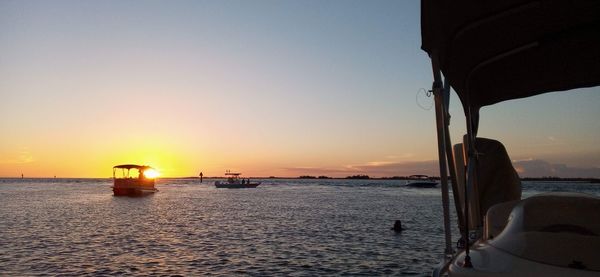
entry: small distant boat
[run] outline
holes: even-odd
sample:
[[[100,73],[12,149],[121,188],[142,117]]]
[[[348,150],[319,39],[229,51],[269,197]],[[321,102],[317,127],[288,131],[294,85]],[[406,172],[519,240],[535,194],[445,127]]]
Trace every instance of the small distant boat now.
[[[114,184],[112,188],[115,196],[140,196],[147,193],[152,193],[158,191],[155,187],[155,177],[158,175],[152,167],[148,166],[129,164],[125,164],[123,165],[118,165],[113,167],[113,176]],[[116,174],[119,170],[122,174]],[[134,175],[137,171],[137,176]]]
[[[406,184],[407,187],[420,188],[433,188],[437,186],[438,182],[433,181],[426,175],[412,175],[408,177],[412,179],[413,180]]]
[[[243,188],[256,188],[259,184],[260,186],[261,182],[250,182],[250,180],[241,179],[238,177],[242,174],[240,173],[236,173],[228,171],[224,174],[227,178],[226,182],[215,181],[215,187],[218,188],[228,188],[232,189]]]

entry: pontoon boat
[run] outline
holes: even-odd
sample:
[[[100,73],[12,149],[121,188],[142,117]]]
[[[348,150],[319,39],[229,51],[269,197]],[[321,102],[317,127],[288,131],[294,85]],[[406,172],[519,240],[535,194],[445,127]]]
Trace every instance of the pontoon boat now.
[[[145,166],[129,164],[113,166],[113,181],[114,179],[113,191],[115,196],[139,196],[148,193],[152,193],[158,191],[155,187],[155,174],[151,173],[156,171],[149,166]],[[120,175],[116,173],[120,171]]]

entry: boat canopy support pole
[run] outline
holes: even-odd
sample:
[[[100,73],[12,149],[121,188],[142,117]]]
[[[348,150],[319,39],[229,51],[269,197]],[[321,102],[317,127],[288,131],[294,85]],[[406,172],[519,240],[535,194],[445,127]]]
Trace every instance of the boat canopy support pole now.
[[[468,156],[466,178],[464,193],[464,221],[465,219],[464,228],[465,250],[465,259],[462,266],[468,268],[472,268],[471,257],[470,259],[469,251],[471,240],[471,235],[469,229],[469,218],[471,217],[470,210],[474,210],[471,212],[477,212],[475,205],[471,206],[473,204],[470,200],[475,198],[474,183],[476,156],[475,144],[476,128],[478,127],[473,125],[475,117],[473,115],[470,106],[467,110],[467,141],[468,151],[467,149]]]
[[[458,194],[459,188],[459,183],[457,179],[457,171],[453,152],[451,139],[449,130],[450,120],[451,117],[449,113],[450,85],[446,78],[444,80],[444,88],[443,93],[444,101],[444,110],[445,114],[444,123],[445,142],[448,167],[453,193],[453,197],[458,223],[459,230],[462,232],[464,230],[463,221],[462,207],[460,202],[460,198]],[[461,166],[461,170],[464,170],[464,165],[458,165]]]
[[[434,95],[436,116],[436,123],[437,133],[440,175],[443,212],[443,218],[445,237],[445,255],[453,255],[449,210],[449,199],[447,167],[446,158],[447,160],[446,149],[446,125],[446,115],[444,95],[445,95],[442,78],[437,54],[435,53],[431,56],[434,79],[432,90]]]

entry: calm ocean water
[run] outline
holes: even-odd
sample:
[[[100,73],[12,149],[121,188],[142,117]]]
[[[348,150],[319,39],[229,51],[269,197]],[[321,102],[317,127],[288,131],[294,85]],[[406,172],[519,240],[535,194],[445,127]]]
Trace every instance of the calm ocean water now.
[[[361,180],[285,180],[267,179],[256,189],[234,190],[214,188],[210,179],[202,184],[197,180],[160,180],[157,186],[160,191],[144,198],[112,197],[111,179],[0,179],[0,276],[76,275],[143,275],[192,276],[196,275],[307,276],[338,275],[398,275],[429,276],[433,266],[439,262],[443,248],[442,209],[439,189],[416,189],[400,187],[405,181]],[[600,195],[600,184],[525,182],[524,196],[550,191],[576,191]],[[401,219],[406,231],[397,234],[390,230],[395,219]]]

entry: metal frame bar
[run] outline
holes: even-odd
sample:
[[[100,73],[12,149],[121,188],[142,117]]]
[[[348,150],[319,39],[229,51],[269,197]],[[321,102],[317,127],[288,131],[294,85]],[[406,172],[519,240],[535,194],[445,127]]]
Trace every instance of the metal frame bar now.
[[[446,115],[444,107],[444,102],[443,89],[440,82],[434,82],[433,87],[433,91],[435,102],[436,124],[437,129],[438,151],[438,156],[440,171],[441,191],[443,207],[443,219],[445,235],[445,254],[452,254],[453,252],[451,240],[450,220],[449,211],[449,195],[447,161],[446,144],[445,120]]]
[[[450,175],[453,194],[453,198],[455,206],[456,213],[458,220],[458,226],[460,231],[464,230],[463,221],[462,206],[458,195],[459,189],[458,187],[459,185],[457,178],[457,174],[456,165],[454,160],[454,156],[450,134],[449,130],[450,120],[451,117],[448,111],[449,110],[450,90],[450,85],[445,78],[444,83],[444,89],[443,94],[445,101],[444,100],[445,112],[445,118],[444,133],[446,134],[445,139],[447,163],[448,163],[448,168]]]
[[[443,81],[437,52],[433,52],[431,56],[432,66],[434,81],[432,85],[432,91],[434,95],[436,116],[436,127],[438,147],[438,155],[440,172],[445,244],[445,257],[444,261],[432,274],[437,277],[447,271],[449,264],[454,253],[452,246],[449,205],[448,167],[450,167],[450,178],[452,178],[453,192],[458,193],[458,185],[452,151],[451,139],[449,133],[449,121],[450,117],[448,112],[450,87],[449,83]],[[470,204],[469,200],[473,195],[473,178],[475,154],[473,141],[474,136],[472,126],[472,118],[470,112],[468,112],[468,135],[469,157],[467,179],[465,184],[464,209],[461,209],[459,198],[454,194],[454,201],[459,217],[459,222],[465,221],[460,231],[464,231],[463,238],[465,241],[465,260],[463,264],[464,267],[472,267],[469,252],[469,208]]]
[[[451,229],[450,223],[449,206],[448,167],[447,169],[448,161],[451,160],[452,152],[446,152],[449,148],[448,144],[450,140],[448,132],[448,124],[449,117],[447,111],[449,92],[449,84],[443,82],[437,53],[434,53],[431,57],[434,80],[432,87],[435,102],[436,122],[436,127],[438,146],[438,156],[440,172],[441,189],[443,210],[443,217],[445,241],[444,261],[433,273],[434,276],[439,276],[447,271],[451,258],[454,253],[452,246]],[[452,161],[452,169],[454,165]]]

